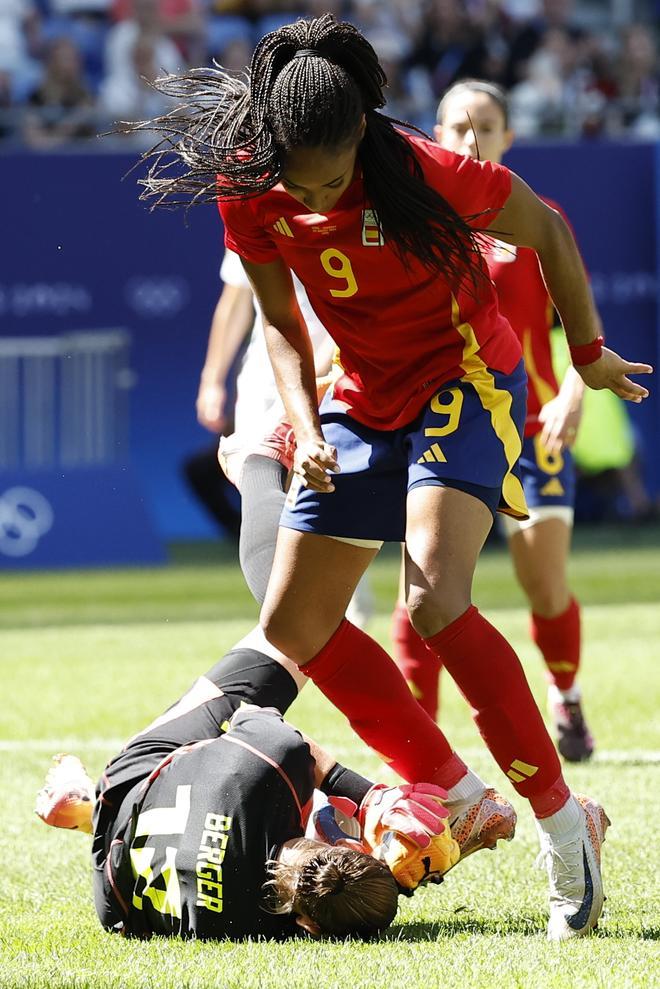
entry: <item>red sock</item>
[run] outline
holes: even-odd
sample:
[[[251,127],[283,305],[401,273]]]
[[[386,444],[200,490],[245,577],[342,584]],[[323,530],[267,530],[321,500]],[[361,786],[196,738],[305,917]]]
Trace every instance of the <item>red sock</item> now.
[[[453,751],[440,729],[417,704],[391,657],[372,638],[345,620],[319,653],[302,668],[331,702],[346,716],[355,732],[408,782],[431,782],[449,789],[465,775],[468,769]]]
[[[438,656],[471,706],[477,726],[492,755],[519,793],[529,799],[538,816],[547,816],[560,808],[568,798],[569,792],[563,780],[556,750],[548,734],[516,654],[504,637],[472,605],[466,612],[439,633],[425,641]]]
[[[422,708],[433,720],[437,720],[439,693],[439,682],[441,666],[437,656],[428,648],[425,641],[413,627],[406,607],[400,603],[395,606],[392,617],[392,639],[394,647],[394,658],[414,697]]]
[[[548,678],[559,690],[567,690],[573,686],[580,662],[581,618],[579,603],[573,597],[566,610],[557,616],[546,618],[532,613],[530,617],[530,627],[531,637],[541,651],[548,670]]]

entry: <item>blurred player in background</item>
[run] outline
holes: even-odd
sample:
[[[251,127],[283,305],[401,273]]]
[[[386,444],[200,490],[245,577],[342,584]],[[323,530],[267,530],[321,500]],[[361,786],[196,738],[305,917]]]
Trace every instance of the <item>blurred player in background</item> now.
[[[49,825],[92,833],[93,882],[96,911],[104,928],[130,936],[147,937],[155,934],[206,939],[292,936],[303,928],[313,935],[372,935],[388,926],[396,914],[398,893],[413,891],[421,881],[436,880],[459,860],[460,850],[450,833],[442,788],[431,785],[391,787],[373,783],[344,766],[281,719],[304,680],[294,663],[276,661],[240,642],[176,703],[129,742],[107,766],[96,788],[75,755],[58,756],[37,799],[36,813]]]
[[[568,366],[560,387],[553,371],[551,341],[554,311],[535,251],[489,238],[486,248],[487,267],[496,287],[500,311],[505,315],[521,342],[528,379],[528,399],[520,471],[529,512],[527,520],[501,516],[517,576],[531,606],[530,632],[545,661],[549,682],[548,700],[559,751],[568,761],[577,762],[589,758],[595,746],[582,712],[582,696],[576,678],[580,663],[581,643],[580,605],[568,587],[567,568],[573,520],[575,474],[571,451],[580,421],[584,383],[572,364]],[[444,149],[479,160],[500,162],[515,138],[508,125],[508,107],[505,92],[493,83],[464,79],[448,89],[439,106],[435,138]],[[431,654],[410,623],[404,603],[400,601],[394,614],[393,627],[396,660],[417,699],[433,718],[437,717],[440,660]],[[558,205],[545,198],[547,205],[561,211]]]
[[[272,437],[284,414],[268,356],[259,311],[255,305],[252,290],[239,258],[233,251],[226,249],[220,272],[224,286],[212,325],[197,401],[198,416],[204,425],[208,425],[208,412],[216,403],[220,411],[225,400],[227,376],[241,346],[248,337],[248,346],[237,377],[233,432],[220,440],[219,457],[223,472],[241,493],[242,512],[240,544],[240,562],[247,584],[258,603],[263,603],[271,569],[279,520],[284,502],[291,452],[287,439],[290,430],[288,426]],[[325,376],[330,368],[334,344],[309,305],[302,286],[297,285],[297,294],[312,341],[317,377]]]
[[[234,418],[234,410],[228,382],[232,367],[252,327],[254,320],[254,309],[251,292],[245,284],[236,284],[225,279],[226,283],[213,313],[205,362],[201,375],[196,402],[197,421],[216,438],[214,444],[187,459],[183,466],[183,471],[190,486],[216,522],[239,541],[241,522],[241,510],[234,503],[226,490],[231,489],[237,501],[235,487],[218,466],[218,443],[222,435],[231,431]]]

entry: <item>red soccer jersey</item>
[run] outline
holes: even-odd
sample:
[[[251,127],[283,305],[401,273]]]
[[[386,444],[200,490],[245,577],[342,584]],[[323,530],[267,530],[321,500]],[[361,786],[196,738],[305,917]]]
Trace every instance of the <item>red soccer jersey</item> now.
[[[533,436],[543,428],[538,417],[540,408],[557,395],[558,385],[552,362],[550,331],[553,325],[553,305],[545,285],[536,253],[531,248],[519,248],[497,241],[491,241],[486,254],[489,271],[497,290],[500,311],[508,320],[521,343],[528,379],[528,398],[525,436]],[[560,207],[552,201],[544,198],[544,202],[564,215]]]
[[[325,215],[308,212],[279,185],[256,198],[220,203],[227,246],[252,263],[268,263],[280,257],[302,281],[314,311],[338,345],[343,374],[334,386],[334,395],[354,418],[376,429],[395,429],[410,422],[423,406],[431,392],[445,382],[483,364],[509,374],[521,358],[520,346],[506,320],[499,314],[495,289],[485,278],[476,300],[469,291],[460,290],[454,298],[448,284],[411,255],[407,266],[381,238],[372,206],[365,198],[363,183],[358,171],[332,211]],[[482,214],[469,221],[474,227],[487,226],[510,195],[510,172],[501,165],[464,158],[442,149],[430,141],[408,135],[428,183],[464,217]]]

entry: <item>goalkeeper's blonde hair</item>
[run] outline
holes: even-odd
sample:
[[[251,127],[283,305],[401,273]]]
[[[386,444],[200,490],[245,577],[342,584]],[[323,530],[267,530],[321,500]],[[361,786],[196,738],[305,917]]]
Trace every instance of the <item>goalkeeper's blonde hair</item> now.
[[[307,843],[303,838],[300,843],[300,854],[294,862],[270,862],[271,879],[266,883],[267,897],[266,909],[274,913],[293,913],[308,917],[317,924],[323,935],[370,937],[387,928],[397,913],[398,887],[388,868],[367,854],[344,847],[327,846],[320,849],[316,842]]]

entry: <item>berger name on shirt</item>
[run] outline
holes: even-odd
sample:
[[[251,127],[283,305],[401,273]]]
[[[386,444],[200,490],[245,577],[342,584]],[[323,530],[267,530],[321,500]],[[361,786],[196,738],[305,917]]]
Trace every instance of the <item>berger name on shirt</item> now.
[[[222,890],[222,865],[225,858],[232,818],[210,812],[206,816],[205,823],[196,863],[197,891],[198,898],[196,905],[218,913],[222,912],[223,907]]]

